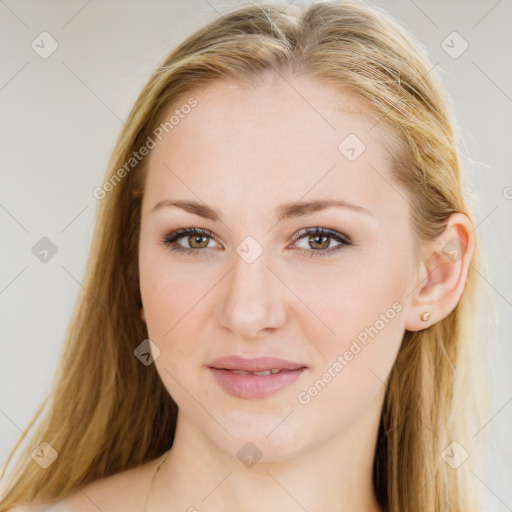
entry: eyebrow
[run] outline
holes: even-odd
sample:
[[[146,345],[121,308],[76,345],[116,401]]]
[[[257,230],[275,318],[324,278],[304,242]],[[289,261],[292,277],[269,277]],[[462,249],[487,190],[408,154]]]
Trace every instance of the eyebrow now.
[[[276,208],[276,215],[279,222],[293,218],[307,215],[329,208],[336,207],[349,209],[358,212],[373,216],[373,213],[368,209],[362,206],[350,203],[344,200],[328,199],[316,200],[306,202],[293,202],[283,204]],[[203,203],[186,200],[162,200],[154,206],[150,213],[152,213],[165,207],[175,207],[180,208],[188,212],[213,221],[221,221],[221,214],[213,208]]]

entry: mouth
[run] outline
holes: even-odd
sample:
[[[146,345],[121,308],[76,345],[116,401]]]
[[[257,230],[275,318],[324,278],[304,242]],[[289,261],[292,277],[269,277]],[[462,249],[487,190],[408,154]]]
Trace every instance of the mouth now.
[[[243,370],[237,369],[226,369],[220,368],[221,370],[225,370],[235,374],[260,375],[267,375],[279,373],[283,371],[288,371],[290,370],[285,370],[277,368],[278,369],[274,369],[258,371],[251,372]]]
[[[284,370],[295,370],[307,367],[307,365],[279,358],[273,357],[244,358],[236,355],[222,357],[209,364],[211,368],[250,373],[268,372],[277,373]]]
[[[245,399],[261,399],[276,393],[295,382],[307,369],[306,365],[276,358],[266,357],[247,359],[236,356],[229,356],[213,361],[208,367],[223,390],[232,396]]]

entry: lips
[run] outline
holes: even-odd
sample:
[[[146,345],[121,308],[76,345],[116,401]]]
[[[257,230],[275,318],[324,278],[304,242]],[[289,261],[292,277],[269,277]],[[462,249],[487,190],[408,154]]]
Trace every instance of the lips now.
[[[270,357],[263,357],[247,359],[242,357],[233,355],[220,358],[211,363],[209,366],[213,368],[228,370],[238,370],[242,372],[259,372],[275,370],[295,370],[306,367],[306,364],[297,363],[278,358]]]
[[[306,365],[277,358],[267,357],[248,359],[237,356],[229,356],[218,359],[210,364],[209,368],[218,383],[229,395],[239,398],[248,399],[255,399],[267,397],[294,383],[307,369]]]

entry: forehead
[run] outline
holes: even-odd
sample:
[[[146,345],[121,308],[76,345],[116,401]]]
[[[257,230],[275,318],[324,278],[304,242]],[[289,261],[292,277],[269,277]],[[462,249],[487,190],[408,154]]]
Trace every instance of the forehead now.
[[[186,114],[182,114],[179,121],[152,151],[149,158],[149,170],[144,197],[144,210],[162,199],[200,199],[209,204],[237,208],[272,208],[275,204],[298,199],[341,198],[367,206],[383,207],[399,195],[385,183],[390,178],[391,158],[382,143],[389,135],[381,123],[353,96],[320,83],[298,78],[275,78],[253,88],[242,88],[230,81],[218,80],[202,90],[191,94],[198,104]],[[173,105],[165,119],[187,102],[188,96]]]

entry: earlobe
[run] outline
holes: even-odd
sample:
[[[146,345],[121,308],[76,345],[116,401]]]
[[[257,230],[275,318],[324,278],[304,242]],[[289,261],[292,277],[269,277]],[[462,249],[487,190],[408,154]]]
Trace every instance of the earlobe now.
[[[457,305],[464,290],[475,242],[474,229],[470,220],[467,216],[461,213],[454,213],[450,217],[444,232],[438,239],[429,242],[424,252],[426,256],[422,263],[421,279],[414,290],[409,309],[405,328],[410,331],[417,331],[425,329],[448,316]]]

